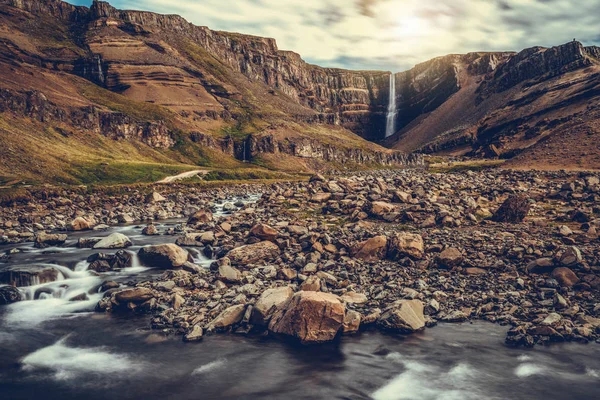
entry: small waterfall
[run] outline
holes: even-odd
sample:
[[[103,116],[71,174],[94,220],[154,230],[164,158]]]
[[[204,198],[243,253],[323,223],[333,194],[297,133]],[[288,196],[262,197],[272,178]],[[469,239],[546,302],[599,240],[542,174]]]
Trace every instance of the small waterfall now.
[[[385,137],[387,138],[395,133],[395,123],[397,111],[396,108],[396,99],[395,76],[392,72],[390,75],[390,83],[388,107],[387,113],[386,128]]]
[[[104,84],[105,82],[105,78],[102,66],[102,61],[100,56],[97,56],[98,70],[98,81]]]

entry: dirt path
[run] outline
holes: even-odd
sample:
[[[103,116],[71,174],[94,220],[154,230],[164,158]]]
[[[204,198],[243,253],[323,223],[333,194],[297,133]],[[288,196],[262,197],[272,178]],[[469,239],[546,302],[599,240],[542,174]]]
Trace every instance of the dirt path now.
[[[181,180],[193,177],[201,174],[205,175],[211,171],[205,170],[192,170],[194,171],[190,171],[182,173],[177,175],[165,177],[165,178],[159,181],[156,182],[158,183],[170,183]]]

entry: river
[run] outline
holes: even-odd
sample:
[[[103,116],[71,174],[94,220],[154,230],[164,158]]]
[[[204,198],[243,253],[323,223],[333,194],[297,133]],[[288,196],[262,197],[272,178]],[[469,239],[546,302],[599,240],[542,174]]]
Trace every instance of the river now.
[[[1,252],[17,247],[22,250],[10,259],[10,264],[0,264],[0,270],[14,264],[25,265],[42,263],[56,266],[62,273],[60,281],[23,288],[29,299],[0,308],[0,399],[139,399],[382,399],[447,400],[456,399],[600,399],[600,345],[563,344],[526,350],[506,347],[503,342],[507,328],[483,322],[439,325],[422,333],[409,336],[383,334],[377,331],[366,331],[354,336],[343,337],[331,344],[305,347],[261,336],[221,335],[207,336],[199,343],[184,343],[179,336],[165,336],[151,329],[148,316],[97,313],[92,310],[103,294],[92,292],[85,301],[68,301],[75,295],[88,291],[108,279],[123,283],[150,278],[161,273],[136,263],[130,268],[95,276],[86,270],[86,258],[97,250],[75,248],[77,238],[99,235],[95,232],[71,233],[66,247],[36,250],[29,244],[0,247]],[[133,240],[132,252],[147,244],[173,242],[177,236],[141,236],[142,225],[115,226],[101,236],[117,231],[125,234]],[[158,225],[160,230],[176,226],[180,221],[166,221]],[[208,266],[210,260],[198,253],[195,262]],[[222,204],[217,204],[218,212],[222,214]]]

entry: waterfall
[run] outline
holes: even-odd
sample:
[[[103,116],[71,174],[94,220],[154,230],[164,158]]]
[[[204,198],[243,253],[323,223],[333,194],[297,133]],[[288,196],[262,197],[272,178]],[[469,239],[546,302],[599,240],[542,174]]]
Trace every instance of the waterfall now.
[[[395,133],[395,123],[397,111],[396,110],[396,99],[395,80],[395,76],[392,72],[390,75],[390,82],[389,97],[387,114],[386,127],[385,137],[387,138]]]
[[[98,70],[98,79],[100,83],[104,83],[105,81],[104,73],[103,70],[102,65],[102,61],[100,56],[97,56]]]

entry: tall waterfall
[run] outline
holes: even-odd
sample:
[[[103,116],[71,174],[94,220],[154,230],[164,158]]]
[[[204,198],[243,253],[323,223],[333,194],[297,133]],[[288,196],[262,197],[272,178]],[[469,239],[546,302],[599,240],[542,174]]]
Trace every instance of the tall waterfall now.
[[[390,75],[390,82],[389,97],[387,114],[386,129],[385,137],[387,138],[395,133],[395,123],[397,111],[396,110],[396,99],[395,80],[395,76],[392,72]]]

